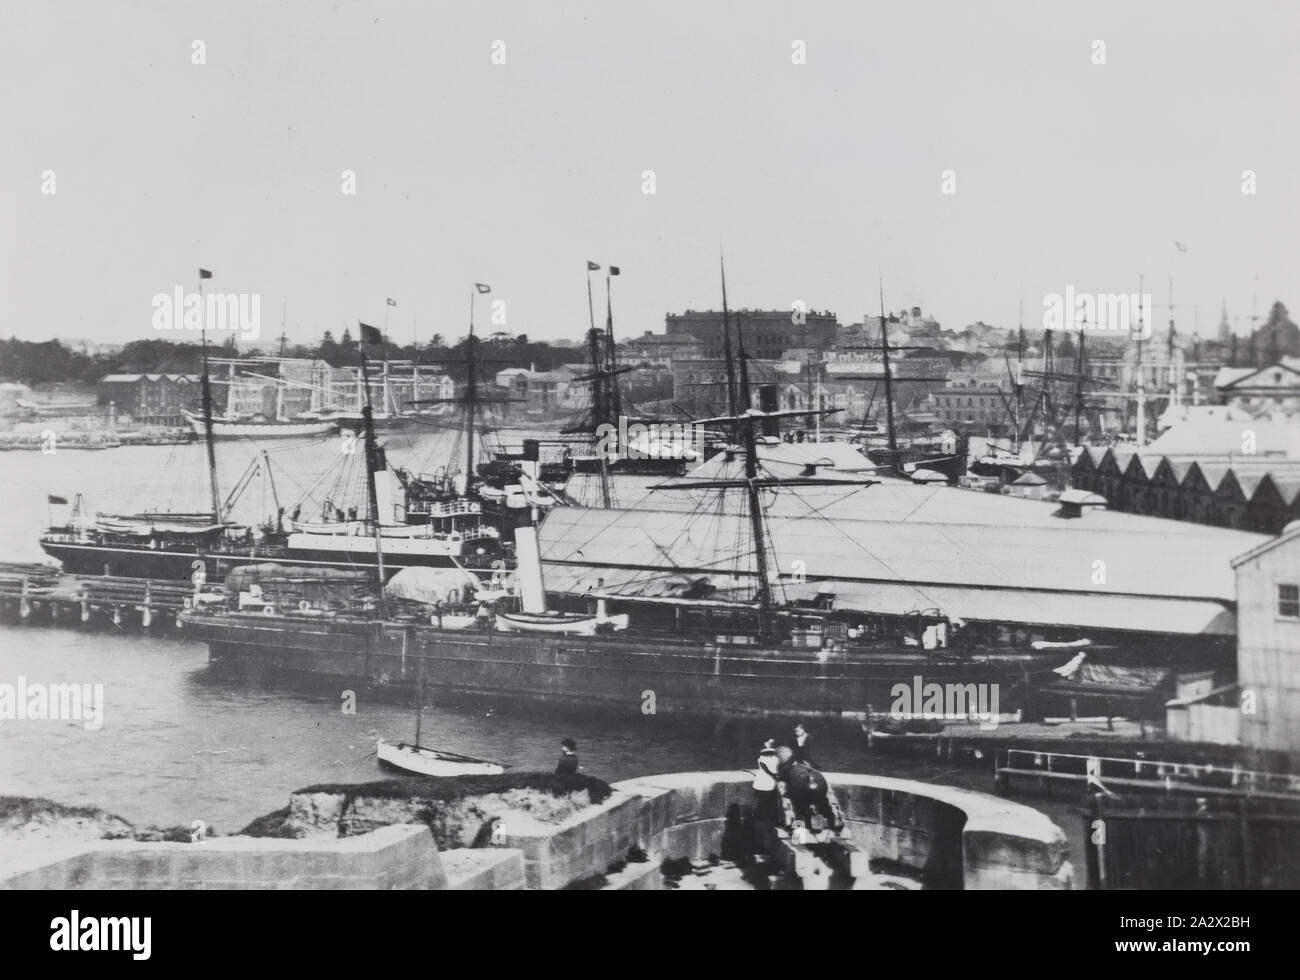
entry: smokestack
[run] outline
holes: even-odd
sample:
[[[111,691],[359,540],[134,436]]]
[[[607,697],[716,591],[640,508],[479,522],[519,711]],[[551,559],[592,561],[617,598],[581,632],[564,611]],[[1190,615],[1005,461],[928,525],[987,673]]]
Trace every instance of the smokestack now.
[[[528,613],[542,613],[546,611],[546,607],[539,548],[536,528],[532,526],[523,526],[515,529],[517,574],[520,590],[522,611]]]

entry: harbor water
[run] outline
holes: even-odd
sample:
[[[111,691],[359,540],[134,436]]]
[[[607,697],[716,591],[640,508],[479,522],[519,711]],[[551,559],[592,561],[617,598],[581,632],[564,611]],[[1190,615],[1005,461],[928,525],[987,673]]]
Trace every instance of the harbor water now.
[[[103,726],[89,731],[84,721],[0,720],[0,795],[44,797],[65,804],[101,807],[134,823],[175,826],[202,820],[220,833],[235,832],[254,818],[284,806],[291,791],[314,783],[367,781],[384,777],[375,760],[375,739],[410,739],[414,733],[414,708],[397,700],[369,701],[358,691],[354,714],[346,712],[344,691],[220,673],[209,667],[206,648],[173,631],[152,633],[0,626],[0,683],[103,684]],[[665,771],[749,769],[765,736],[788,741],[797,718],[716,722],[646,712],[641,699],[595,711],[580,707],[478,698],[442,699],[423,711],[423,743],[499,761],[519,769],[552,769],[563,737],[576,739],[584,772],[610,781]],[[0,462],[0,484],[9,517],[0,528],[0,557],[12,561],[41,561],[37,536],[48,520],[46,496],[85,493],[91,511],[203,510],[207,492],[202,445],[131,447],[97,452],[7,453]],[[817,724],[813,757],[824,770],[880,773],[989,790],[991,773],[871,755],[856,724]],[[281,502],[289,506],[311,487],[339,452],[336,440],[271,446]],[[450,447],[448,433],[395,433],[388,438],[392,463],[431,471]],[[1025,799],[1063,827],[1077,856],[1081,817],[1074,801]],[[231,487],[252,456],[252,444],[232,443],[219,446],[222,486]],[[255,483],[235,515],[248,521],[270,511]]]

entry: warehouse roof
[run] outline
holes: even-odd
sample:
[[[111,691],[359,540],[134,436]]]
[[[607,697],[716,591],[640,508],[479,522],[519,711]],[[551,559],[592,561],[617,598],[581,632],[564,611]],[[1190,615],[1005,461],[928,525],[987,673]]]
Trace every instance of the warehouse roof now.
[[[1060,518],[1056,504],[888,479],[867,488],[798,488],[798,493],[764,493],[774,564],[791,599],[805,593],[835,592],[837,607],[892,613],[935,607],[963,618],[1189,634],[1234,632],[1235,588],[1230,560],[1268,539],[1264,535],[1100,510],[1069,521]],[[541,528],[548,589],[576,594],[602,589],[629,596],[701,595],[701,588],[739,591],[755,570],[748,520],[733,492],[660,490],[647,495],[638,506],[623,510],[555,509]]]

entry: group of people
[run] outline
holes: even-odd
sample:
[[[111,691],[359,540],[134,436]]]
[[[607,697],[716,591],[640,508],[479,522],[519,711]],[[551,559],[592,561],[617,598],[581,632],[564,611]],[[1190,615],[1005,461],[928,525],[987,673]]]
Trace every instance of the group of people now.
[[[777,782],[785,783],[786,793],[794,807],[798,818],[809,823],[819,813],[829,825],[836,819],[829,801],[829,786],[811,757],[811,738],[805,726],[800,722],[793,730],[793,745],[778,745],[774,738],[765,739],[757,760],[758,766],[752,786],[756,800],[755,816],[757,821],[776,825],[781,823],[782,810]],[[577,775],[580,771],[576,741],[566,737],[561,743],[561,754],[554,772],[561,775]]]
[[[758,821],[773,824],[781,823],[781,808],[777,783],[785,782],[787,794],[801,819],[808,819],[811,814],[819,812],[828,822],[834,819],[828,796],[829,787],[813,761],[810,752],[810,737],[804,724],[797,724],[794,730],[794,746],[777,745],[775,739],[766,739],[758,757],[758,767],[752,787],[756,798],[755,816]]]

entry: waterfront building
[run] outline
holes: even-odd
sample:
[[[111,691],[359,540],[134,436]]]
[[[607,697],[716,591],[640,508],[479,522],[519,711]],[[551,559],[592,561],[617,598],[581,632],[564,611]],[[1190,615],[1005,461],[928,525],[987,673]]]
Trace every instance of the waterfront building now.
[[[705,345],[690,335],[656,335],[647,331],[644,335],[616,345],[616,360],[618,366],[645,367],[671,370],[676,361],[701,359],[705,352]]]
[[[522,407],[528,411],[548,411],[570,406],[571,402],[568,393],[571,387],[575,387],[575,375],[565,368],[549,371],[538,371],[521,368],[509,368],[496,373],[495,380],[497,385],[508,392],[511,397],[522,399]],[[586,390],[584,385],[578,384],[577,389]]]
[[[785,350],[793,348],[810,348],[817,351],[827,351],[835,346],[838,333],[838,322],[835,314],[823,311],[793,312],[789,310],[756,310],[742,309],[729,312],[735,345],[735,328],[738,322],[743,329],[743,344],[746,354],[757,359],[779,359]],[[668,336],[693,338],[703,345],[703,356],[707,359],[718,359],[724,357],[723,332],[723,315],[721,311],[687,311],[681,314],[667,314],[665,331]]]
[[[1279,536],[1248,551],[1233,561],[1236,580],[1238,615],[1237,665],[1241,699],[1241,738],[1244,745],[1257,749],[1281,751],[1300,757],[1300,523],[1294,523]]]
[[[929,395],[927,402],[942,426],[973,431],[993,437],[1010,436],[1012,428],[1010,414],[1007,407],[1011,396],[994,384],[955,384],[940,389]]]
[[[1300,419],[1300,357],[1284,357],[1275,363],[1259,368],[1221,368],[1214,378],[1214,388],[1220,401],[1250,418],[1280,417],[1292,420]]]
[[[843,612],[899,616],[935,608],[983,629],[1023,629],[1036,638],[1054,638],[1059,630],[1086,629],[1096,643],[1108,636],[1150,634],[1153,643],[1175,640],[1169,650],[1212,649],[1231,662],[1235,596],[1231,559],[1266,539],[1244,531],[1169,522],[1092,507],[1068,511],[1058,503],[880,477],[880,483],[861,489],[805,489],[791,500],[778,495],[767,513],[775,563],[769,570],[785,598]],[[548,591],[578,599],[600,589],[653,602],[674,595],[691,596],[703,588],[720,600],[748,589],[754,566],[741,560],[739,573],[719,573],[717,556],[705,542],[744,540],[745,514],[698,507],[699,502],[656,491],[613,512],[555,508],[539,531]],[[736,471],[739,463],[721,454],[691,473],[696,479],[716,478]],[[766,475],[795,478],[802,470],[802,460],[763,459]],[[1097,580],[1098,561],[1104,562],[1104,583]],[[637,526],[636,541],[628,538],[626,527]]]
[[[21,414],[25,403],[29,403],[31,398],[31,388],[24,384],[8,382],[2,382],[0,386],[0,416],[12,417]]]
[[[194,409],[199,399],[200,379],[197,375],[175,374],[143,374],[112,374],[101,378],[97,385],[97,403],[105,408],[111,404],[116,415],[129,417],[134,424],[174,428],[186,425],[184,411]]]
[[[1113,510],[1270,534],[1278,533],[1286,524],[1300,518],[1300,457],[1281,453],[1249,455],[1225,453],[1162,453],[1153,447],[1139,452],[1131,447],[1090,447],[1080,453],[1071,470],[1071,486],[1104,496]]]

